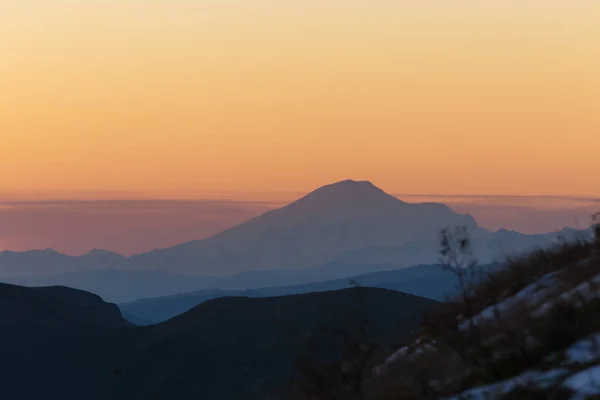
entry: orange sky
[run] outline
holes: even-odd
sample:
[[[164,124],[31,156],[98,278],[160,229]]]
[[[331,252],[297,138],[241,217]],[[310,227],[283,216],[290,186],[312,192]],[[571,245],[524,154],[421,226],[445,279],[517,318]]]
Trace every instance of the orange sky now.
[[[1,0],[0,5],[0,195],[74,196],[82,192],[105,193],[126,192],[139,197],[178,197],[250,192],[307,191],[323,184],[347,178],[368,179],[393,193],[599,195],[600,147],[600,1],[594,0],[351,0],[53,0]]]

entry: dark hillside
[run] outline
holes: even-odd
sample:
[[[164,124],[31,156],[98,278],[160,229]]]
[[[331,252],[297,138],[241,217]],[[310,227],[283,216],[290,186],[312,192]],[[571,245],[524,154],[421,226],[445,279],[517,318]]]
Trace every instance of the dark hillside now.
[[[203,398],[226,399],[262,399],[268,391],[282,387],[291,375],[295,358],[304,350],[307,339],[324,326],[344,329],[362,318],[370,320],[369,335],[380,343],[390,345],[399,337],[406,336],[419,322],[423,311],[433,305],[433,301],[387,290],[368,288],[358,288],[337,291],[271,298],[224,298],[208,301],[180,316],[161,324],[143,329],[143,345],[138,345],[119,369],[123,372],[118,392],[125,398],[147,398],[152,395],[161,398],[190,399],[201,393]]]
[[[389,347],[399,338],[407,337],[419,322],[423,312],[436,302],[414,296],[382,289],[364,288],[273,298],[225,298],[209,301],[170,321],[149,327],[133,327],[124,322],[116,306],[105,303],[94,295],[62,288],[33,289],[4,285],[0,287],[0,305],[2,365],[0,375],[3,397],[13,399],[263,399],[270,393],[278,393],[291,377],[294,362],[303,351],[309,338],[321,335],[322,327],[345,329],[361,319],[369,320],[368,333],[373,340]]]
[[[81,327],[89,327],[96,326],[113,327],[130,325],[122,317],[119,309],[116,305],[104,302],[99,296],[83,291],[60,286],[36,288],[28,288],[0,283],[0,324],[7,326],[14,326],[18,325],[45,328],[55,326],[65,330],[70,325],[77,325]]]
[[[77,398],[76,392],[86,389],[87,373],[94,369],[89,366],[104,356],[108,337],[118,330],[127,329],[131,324],[122,318],[120,311],[116,305],[103,302],[98,296],[85,292],[64,287],[30,288],[0,284],[0,383],[2,398],[12,399],[27,398],[53,398],[42,394],[56,393],[57,398]],[[100,383],[98,375],[92,378]],[[75,392],[73,397],[69,396],[69,391]],[[62,392],[63,397],[57,396]]]

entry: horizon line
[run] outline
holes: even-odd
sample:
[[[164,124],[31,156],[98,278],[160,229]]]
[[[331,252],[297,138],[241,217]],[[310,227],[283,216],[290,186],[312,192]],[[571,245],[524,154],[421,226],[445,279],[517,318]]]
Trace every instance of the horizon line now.
[[[265,204],[296,200],[311,192],[287,191],[268,191],[246,192],[223,191],[222,194],[229,193],[230,197],[221,195],[202,195],[160,196],[137,194],[130,192],[122,192],[111,191],[107,192],[79,192],[62,195],[54,195],[46,193],[26,194],[13,194],[9,195],[0,193],[0,204],[12,205],[75,203],[127,202],[170,202],[174,203],[221,202],[229,202],[255,204]],[[547,199],[581,201],[600,202],[600,197],[596,195],[564,195],[542,194],[495,194],[475,193],[469,194],[453,193],[449,194],[433,193],[419,193],[385,192],[397,198],[406,197],[427,197],[456,199],[457,198],[484,199],[488,198],[507,199]],[[264,199],[257,198],[256,196],[268,194],[288,195],[288,198]],[[113,196],[101,197],[91,197],[104,194],[113,194]],[[244,195],[253,195],[252,198],[238,198]]]

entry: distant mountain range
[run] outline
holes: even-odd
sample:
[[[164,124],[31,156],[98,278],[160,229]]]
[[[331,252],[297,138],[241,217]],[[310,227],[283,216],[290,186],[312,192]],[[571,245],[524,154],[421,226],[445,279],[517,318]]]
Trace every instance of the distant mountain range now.
[[[356,286],[382,288],[414,295],[435,300],[444,300],[447,296],[451,297],[457,293],[458,278],[438,265],[423,265],[396,270],[375,272],[342,279],[275,287],[265,287],[242,290],[222,289],[208,289],[168,296],[144,299],[119,305],[126,319],[138,325],[145,325],[162,322],[184,313],[202,303],[214,299],[224,297],[249,297],[254,298],[282,296],[338,290],[351,288]],[[482,270],[492,269],[494,265],[482,266]]]
[[[235,274],[266,270],[289,271],[314,268],[328,264],[390,265],[394,268],[438,262],[438,235],[442,228],[460,225],[467,227],[474,243],[475,254],[481,262],[486,263],[506,255],[554,243],[562,235],[575,235],[573,230],[541,235],[528,235],[502,230],[491,233],[480,227],[470,215],[457,214],[445,205],[433,203],[410,204],[387,194],[370,183],[348,180],[323,187],[280,209],[268,212],[245,223],[205,239],[129,257],[97,249],[81,257],[69,257],[50,250],[0,253],[0,279],[42,277],[102,270],[131,271],[166,271],[170,273],[204,277],[206,281]],[[350,276],[347,272],[340,271],[341,275],[328,278]]]
[[[149,297],[166,296],[215,286],[218,278],[198,276],[190,276],[175,274],[165,271],[133,271],[114,269],[103,269],[85,272],[74,272],[45,277],[24,277],[1,279],[6,283],[24,286],[35,287],[62,286],[88,291],[97,294],[107,301],[112,302],[125,302]]]
[[[33,287],[64,286],[87,291],[100,295],[105,301],[121,303],[150,298],[157,298],[202,290],[211,293],[221,292],[232,294],[255,289],[301,286],[331,281],[345,282],[337,288],[350,287],[348,283],[351,279],[356,279],[359,275],[380,276],[376,271],[385,271],[380,274],[386,275],[387,270],[397,280],[397,273],[410,278],[414,270],[418,269],[395,264],[330,263],[319,267],[302,270],[263,270],[249,271],[226,277],[194,276],[175,274],[165,271],[126,271],[114,269],[62,274],[49,277],[40,277],[3,279],[6,283]],[[442,270],[437,266],[432,268],[437,271]],[[381,283],[388,277],[381,277]],[[292,291],[287,294],[297,293]]]
[[[310,350],[307,343],[309,339],[322,344],[326,350],[340,339],[327,333],[341,329],[351,333],[354,326],[366,318],[369,322],[367,334],[369,339],[388,348],[403,340],[416,328],[424,311],[435,305],[433,301],[410,295],[382,289],[364,288],[272,298],[253,299],[240,297],[208,301],[180,316],[161,324],[148,327],[133,327],[122,317],[117,306],[103,302],[98,296],[64,287],[30,288],[0,284],[0,355],[0,382],[2,398],[15,400],[26,399],[96,400],[165,399],[212,399],[217,400],[281,398],[286,396],[269,397],[282,392],[295,371],[295,361]]]
[[[450,208],[440,204],[409,204],[387,194],[369,182],[344,181],[339,183],[323,187],[280,209],[272,211],[205,240],[192,242],[166,249],[154,251],[130,258],[133,269],[164,269],[167,265],[171,272],[222,275],[226,275],[258,269],[273,269],[282,270],[315,267],[342,257],[348,252],[378,246],[404,246],[427,243],[434,245],[440,228],[446,226],[465,225],[476,235],[481,230],[472,217],[455,214]]]

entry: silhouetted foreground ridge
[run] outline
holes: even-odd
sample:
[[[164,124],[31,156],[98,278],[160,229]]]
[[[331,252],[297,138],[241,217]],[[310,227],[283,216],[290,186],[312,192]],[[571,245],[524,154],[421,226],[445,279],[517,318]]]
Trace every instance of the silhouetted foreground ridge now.
[[[323,326],[342,330],[360,320],[369,320],[368,335],[375,342],[390,345],[399,338],[406,337],[418,325],[423,311],[431,307],[436,302],[418,297],[384,289],[363,288],[271,298],[223,298],[206,302],[184,314],[161,324],[148,327],[135,327],[126,322],[115,305],[105,303],[95,295],[67,288],[29,288],[7,285],[0,285],[0,352],[2,359],[0,370],[1,397],[8,399],[234,399],[264,399],[271,395],[280,395],[293,374],[295,361],[306,348],[307,340],[319,335]],[[330,340],[324,332],[323,341]]]

